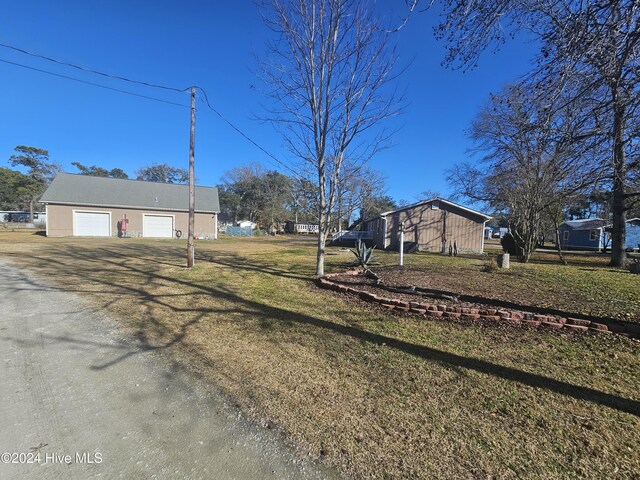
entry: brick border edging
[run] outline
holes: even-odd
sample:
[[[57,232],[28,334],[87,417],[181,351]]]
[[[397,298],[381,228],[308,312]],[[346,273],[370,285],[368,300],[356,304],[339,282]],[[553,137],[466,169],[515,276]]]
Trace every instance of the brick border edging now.
[[[536,314],[520,310],[513,310],[501,308],[485,308],[487,309],[450,306],[428,302],[411,302],[398,299],[385,298],[369,292],[350,287],[331,281],[334,277],[346,275],[356,276],[362,274],[362,270],[355,269],[344,272],[330,274],[317,278],[317,285],[322,288],[357,296],[362,300],[377,303],[387,309],[405,313],[409,312],[435,318],[445,318],[471,320],[506,321],[514,325],[523,325],[536,328],[541,327],[570,331],[602,333],[615,333],[633,338],[640,338],[640,325],[630,324],[601,323],[578,318]]]

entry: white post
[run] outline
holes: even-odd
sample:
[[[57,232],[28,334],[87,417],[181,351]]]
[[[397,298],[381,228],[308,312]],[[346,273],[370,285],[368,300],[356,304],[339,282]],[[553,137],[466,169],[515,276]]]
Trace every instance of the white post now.
[[[214,239],[217,240],[218,238],[218,213],[214,213]]]
[[[398,265],[403,266],[404,254],[404,222],[401,222],[400,227],[400,261]]]

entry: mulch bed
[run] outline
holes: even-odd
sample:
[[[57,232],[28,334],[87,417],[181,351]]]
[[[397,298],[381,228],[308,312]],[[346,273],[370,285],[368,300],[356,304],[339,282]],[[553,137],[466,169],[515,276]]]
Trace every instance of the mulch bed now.
[[[426,286],[434,282],[434,276],[423,272],[394,268],[376,270],[377,279],[359,269],[325,276],[318,281],[319,286],[355,296],[362,301],[374,302],[389,310],[422,315],[433,317],[485,322],[489,321],[546,328],[586,332],[609,333],[614,332],[633,338],[640,338],[640,326],[635,323],[606,318],[578,314],[495,299],[430,288]]]

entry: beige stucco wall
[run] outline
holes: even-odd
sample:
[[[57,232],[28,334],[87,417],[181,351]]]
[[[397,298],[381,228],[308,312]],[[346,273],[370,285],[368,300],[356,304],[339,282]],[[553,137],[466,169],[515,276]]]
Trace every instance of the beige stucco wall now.
[[[174,229],[182,231],[185,238],[188,230],[188,212],[183,212],[148,210],[96,207],[57,205],[48,204],[47,209],[47,235],[52,237],[73,236],[73,211],[96,212],[111,212],[111,236],[117,236],[117,223],[126,213],[128,221],[127,234],[134,237],[143,236],[143,215],[147,214],[154,215],[170,215],[174,217]],[[214,214],[208,213],[196,213],[195,220],[195,236],[203,235],[213,237],[215,230]]]
[[[421,205],[388,215],[385,243],[386,248],[398,249],[399,241],[399,227],[401,222],[405,221],[405,242],[417,242],[419,249],[423,251],[440,252],[442,247],[443,231],[446,231],[447,248],[455,242],[459,252],[482,252],[483,246],[484,219],[458,208],[440,202],[440,209],[433,209],[431,204]]]

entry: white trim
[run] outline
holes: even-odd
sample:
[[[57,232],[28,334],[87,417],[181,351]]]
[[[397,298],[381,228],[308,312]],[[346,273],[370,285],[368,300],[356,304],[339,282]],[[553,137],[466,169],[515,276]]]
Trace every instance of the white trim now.
[[[439,197],[435,197],[430,199],[422,201],[393,210],[381,213],[380,216],[384,217],[388,215],[402,211],[420,206],[425,205],[431,202],[436,201],[450,205],[465,211],[484,218],[488,221],[494,217],[492,217],[482,213],[441,198]]]
[[[132,210],[147,210],[173,212],[179,212],[181,213],[190,211],[187,209],[184,210],[171,208],[150,207],[146,207],[130,205],[104,205],[93,203],[65,202],[50,201],[49,203],[56,205],[77,206],[82,207],[105,208],[134,209]],[[211,210],[207,211],[201,210],[196,210],[195,213],[220,213],[219,211]]]
[[[45,204],[45,213],[46,217],[45,222],[45,227],[46,231],[45,233],[48,238],[49,234],[49,219],[48,208],[48,204]]]
[[[109,233],[108,237],[112,236],[112,211],[105,211],[85,210],[87,209],[80,210],[72,209],[72,234],[74,237],[79,235],[76,235],[76,220],[75,213],[87,213],[108,214],[109,216]],[[48,216],[47,219],[48,221]]]
[[[142,214],[142,237],[145,238],[175,238],[176,223],[175,219],[175,215],[169,214]],[[144,229],[145,225],[145,217],[148,217],[146,216],[165,217],[171,217],[172,219],[172,224],[171,237],[146,237]]]
[[[636,218],[627,219],[625,220],[625,224],[628,223],[635,221],[640,221],[640,217],[634,217]],[[601,228],[613,228],[613,224],[609,224],[602,227],[598,227]]]
[[[214,239],[217,240],[218,238],[218,214],[216,213],[213,214],[214,224]]]

